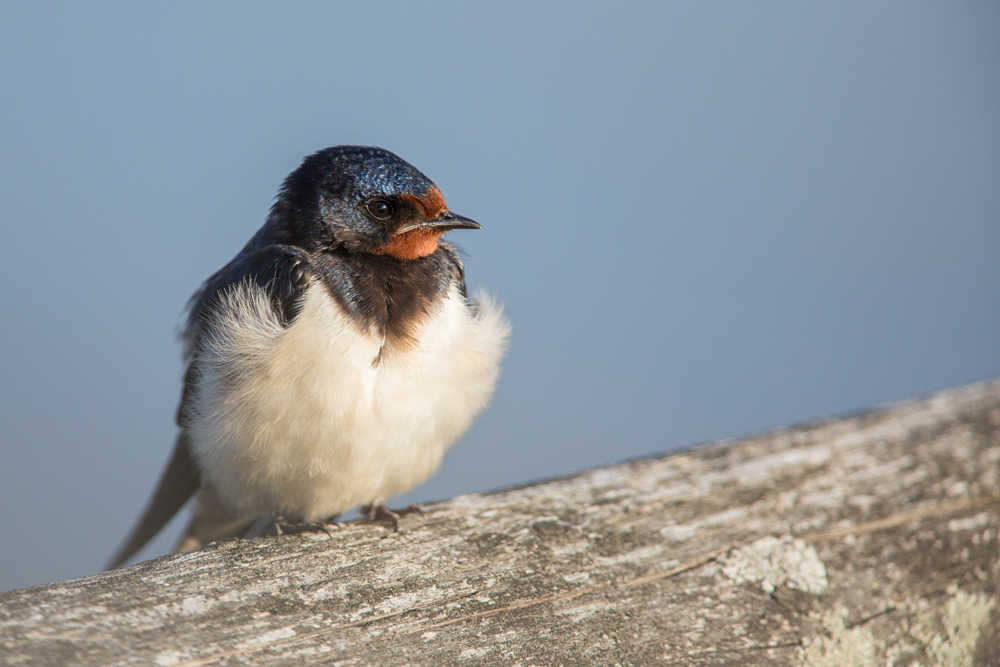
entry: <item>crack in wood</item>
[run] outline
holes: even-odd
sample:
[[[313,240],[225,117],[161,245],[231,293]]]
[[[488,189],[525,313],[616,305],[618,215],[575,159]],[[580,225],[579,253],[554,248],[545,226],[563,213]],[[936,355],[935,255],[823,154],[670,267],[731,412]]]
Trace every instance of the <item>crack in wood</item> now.
[[[856,535],[894,528],[913,521],[946,516],[960,512],[1000,503],[1000,497],[992,496],[981,496],[917,509],[890,516],[885,518],[851,526],[813,533],[801,536],[806,542],[815,543],[835,540],[852,535]]]

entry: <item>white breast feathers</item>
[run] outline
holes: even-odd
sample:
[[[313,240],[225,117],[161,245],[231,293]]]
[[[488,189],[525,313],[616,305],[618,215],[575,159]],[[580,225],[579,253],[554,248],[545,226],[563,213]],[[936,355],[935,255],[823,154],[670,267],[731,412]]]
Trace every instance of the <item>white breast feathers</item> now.
[[[294,520],[317,521],[361,505],[382,502],[425,481],[439,467],[444,453],[468,428],[493,394],[510,327],[500,307],[484,295],[471,306],[455,287],[418,326],[411,341],[394,345],[373,334],[363,333],[318,283],[309,287],[294,323],[284,328],[261,289],[245,283],[227,293],[208,331],[213,333],[204,346],[194,403],[196,410],[190,429],[194,453],[202,473],[215,485],[223,502],[239,515],[274,513]]]

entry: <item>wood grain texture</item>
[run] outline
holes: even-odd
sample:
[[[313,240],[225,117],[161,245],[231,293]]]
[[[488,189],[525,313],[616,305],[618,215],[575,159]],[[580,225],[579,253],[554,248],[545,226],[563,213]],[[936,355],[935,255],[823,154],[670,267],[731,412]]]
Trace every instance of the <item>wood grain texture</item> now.
[[[7,665],[547,665],[729,665],[1000,664],[1000,381],[964,387],[870,413],[632,462],[505,491],[458,497],[402,519],[400,533],[361,523],[346,524],[331,533],[225,542],[195,553],[158,558],[124,570],[0,594],[0,662]]]

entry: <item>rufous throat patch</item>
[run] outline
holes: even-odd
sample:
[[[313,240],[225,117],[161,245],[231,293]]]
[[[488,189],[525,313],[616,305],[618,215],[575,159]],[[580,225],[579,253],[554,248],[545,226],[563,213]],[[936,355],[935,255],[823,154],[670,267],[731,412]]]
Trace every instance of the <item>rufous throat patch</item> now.
[[[391,241],[377,250],[377,254],[389,255],[404,260],[412,260],[432,254],[437,248],[438,239],[444,234],[444,230],[429,228],[418,228],[395,236]]]

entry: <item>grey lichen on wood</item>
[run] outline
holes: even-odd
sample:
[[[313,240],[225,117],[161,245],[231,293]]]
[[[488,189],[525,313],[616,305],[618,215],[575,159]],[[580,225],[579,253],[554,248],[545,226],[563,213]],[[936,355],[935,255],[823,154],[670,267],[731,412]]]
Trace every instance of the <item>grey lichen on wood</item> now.
[[[1000,664],[1000,540],[1000,381],[962,388],[866,414],[623,464],[516,489],[458,497],[405,518],[398,533],[354,522],[326,534],[225,542],[196,553],[159,558],[124,570],[0,594],[0,663],[11,665],[539,665],[949,665]]]

